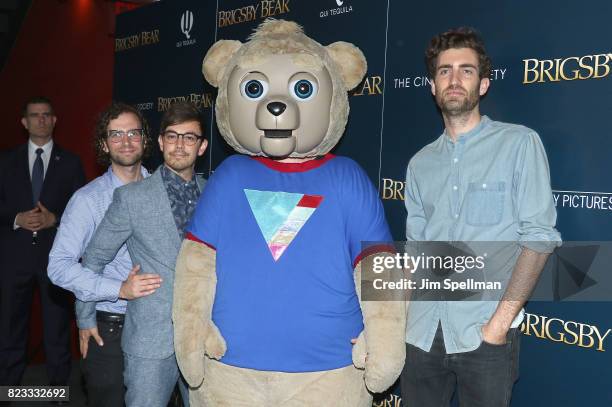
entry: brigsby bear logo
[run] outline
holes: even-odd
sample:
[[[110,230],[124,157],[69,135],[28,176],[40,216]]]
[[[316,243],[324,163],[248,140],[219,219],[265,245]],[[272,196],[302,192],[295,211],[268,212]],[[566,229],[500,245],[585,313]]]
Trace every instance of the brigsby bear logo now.
[[[305,194],[271,191],[263,191],[244,189],[245,194],[253,214],[274,260],[278,260],[311,216],[323,201],[323,197],[319,195],[309,195]]]
[[[185,35],[187,39],[191,39],[189,34],[193,26],[193,14],[191,11],[187,10],[181,15],[181,32]]]

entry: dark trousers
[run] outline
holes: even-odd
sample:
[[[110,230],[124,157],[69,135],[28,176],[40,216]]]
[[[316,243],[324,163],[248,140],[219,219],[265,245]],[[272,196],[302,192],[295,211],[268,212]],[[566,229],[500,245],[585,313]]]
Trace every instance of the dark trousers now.
[[[2,264],[0,284],[0,385],[18,385],[21,381],[27,362],[26,355],[29,325],[34,288],[37,284],[40,291],[43,328],[43,343],[46,361],[47,373],[50,385],[67,385],[71,366],[70,339],[70,319],[73,311],[72,300],[68,292],[52,284],[48,278],[46,270],[47,268],[48,252],[43,248],[33,245],[26,249],[26,253],[19,253],[20,264]]]
[[[88,407],[120,407],[124,405],[125,388],[123,378],[124,363],[121,347],[121,338],[123,327],[123,320],[122,316],[114,321],[104,317],[111,315],[120,316],[116,314],[109,314],[98,311],[97,320],[98,331],[103,341],[103,347],[97,344],[93,337],[89,339],[87,358],[82,360],[82,368],[85,379],[88,399]]]
[[[448,407],[456,388],[461,407],[509,407],[513,385],[518,377],[518,365],[520,342],[520,332],[517,328],[509,330],[506,345],[494,345],[484,342],[474,351],[455,354],[447,354],[444,345],[442,331],[439,326],[430,352],[426,352],[408,343],[406,361],[401,377],[401,389],[403,405],[407,407]]]

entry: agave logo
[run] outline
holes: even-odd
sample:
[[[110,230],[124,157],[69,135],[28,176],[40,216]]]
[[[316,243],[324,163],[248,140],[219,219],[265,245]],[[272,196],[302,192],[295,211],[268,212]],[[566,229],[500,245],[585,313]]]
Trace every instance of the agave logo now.
[[[348,2],[345,0],[335,0],[336,6],[330,9],[325,10],[321,10],[319,14],[320,18],[325,18],[330,16],[334,16],[346,13],[349,13],[353,11],[352,5]],[[347,4],[345,6],[345,2],[350,4]]]
[[[191,11],[187,10],[181,15],[181,32],[185,35],[187,39],[191,39],[189,34],[193,26],[193,14]]]

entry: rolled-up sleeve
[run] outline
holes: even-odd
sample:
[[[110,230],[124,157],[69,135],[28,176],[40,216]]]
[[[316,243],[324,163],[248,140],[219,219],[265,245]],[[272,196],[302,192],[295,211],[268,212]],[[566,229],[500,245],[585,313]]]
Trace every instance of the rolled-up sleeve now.
[[[515,172],[516,182],[516,191],[519,227],[518,232],[520,245],[540,253],[550,253],[557,247],[561,245],[561,234],[555,229],[556,219],[556,210],[551,189],[549,164],[544,147],[537,133],[531,132],[526,136],[520,151]]]

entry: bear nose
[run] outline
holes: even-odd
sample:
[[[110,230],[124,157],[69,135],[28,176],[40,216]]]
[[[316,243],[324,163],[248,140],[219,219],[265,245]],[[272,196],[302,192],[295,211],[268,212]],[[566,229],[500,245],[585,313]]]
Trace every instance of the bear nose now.
[[[272,102],[267,105],[267,110],[272,114],[275,116],[278,116],[282,114],[285,110],[287,106],[284,103],[280,102]]]

